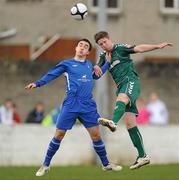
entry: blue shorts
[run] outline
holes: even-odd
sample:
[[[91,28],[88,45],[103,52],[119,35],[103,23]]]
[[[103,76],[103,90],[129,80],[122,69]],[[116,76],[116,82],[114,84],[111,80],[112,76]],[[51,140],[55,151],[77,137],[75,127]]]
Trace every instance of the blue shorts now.
[[[72,112],[70,111],[68,106],[63,106],[57,119],[56,126],[57,129],[67,130],[72,129],[72,128],[76,121],[76,119],[80,119],[79,120],[85,127],[86,128],[90,128],[96,126],[100,125],[99,124],[97,120],[100,116],[97,111],[85,112],[87,113],[81,112]]]

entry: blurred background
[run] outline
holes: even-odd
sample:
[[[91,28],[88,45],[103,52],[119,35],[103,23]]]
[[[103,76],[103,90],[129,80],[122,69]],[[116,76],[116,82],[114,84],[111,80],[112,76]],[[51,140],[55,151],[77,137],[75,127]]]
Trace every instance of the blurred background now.
[[[142,132],[146,149],[152,160],[152,164],[156,164],[179,163],[179,96],[178,92],[179,86],[179,0],[106,0],[106,9],[101,9],[100,0],[81,0],[80,2],[86,4],[88,8],[88,15],[85,20],[81,21],[74,20],[70,13],[71,7],[80,1],[74,0],[0,0],[0,106],[0,120],[0,165],[39,165],[42,161],[49,141],[54,134],[56,117],[60,110],[60,106],[65,96],[65,80],[62,76],[48,85],[30,92],[24,90],[25,85],[38,79],[52,67],[60,61],[67,58],[73,57],[76,44],[80,38],[87,38],[92,42],[94,46],[89,58],[95,63],[99,52],[95,45],[93,37],[96,32],[100,30],[107,30],[115,43],[121,43],[134,45],[147,43],[152,44],[163,42],[168,42],[173,43],[173,47],[141,54],[132,55],[136,69],[140,76],[142,85],[141,96],[138,101],[139,115],[137,122]],[[52,164],[57,165],[68,165],[91,164],[97,162],[88,135],[83,127],[78,124],[70,131],[62,144],[61,148],[54,159]],[[110,159],[114,162],[127,165],[132,163],[136,157],[136,152],[131,143],[129,137],[121,119],[117,132],[113,134],[103,128],[103,136],[105,140]],[[106,117],[111,117],[115,102],[115,95],[116,87],[108,72],[104,78],[95,83],[94,95],[97,101],[99,112]],[[2,120],[3,112],[3,107],[11,112],[7,115],[6,120]],[[100,91],[101,87],[103,90],[102,94]]]

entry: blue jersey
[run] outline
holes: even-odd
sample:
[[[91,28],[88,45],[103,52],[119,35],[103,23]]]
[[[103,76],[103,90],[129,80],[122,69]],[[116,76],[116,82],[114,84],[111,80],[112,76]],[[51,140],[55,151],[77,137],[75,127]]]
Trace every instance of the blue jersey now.
[[[63,74],[65,75],[66,79],[66,92],[67,96],[64,101],[63,105],[68,105],[71,110],[71,112],[87,112],[92,111],[96,109],[96,104],[92,98],[93,97],[92,93],[94,85],[94,83],[93,79],[98,79],[93,73],[93,66],[91,62],[87,60],[83,62],[78,61],[73,59],[68,59],[70,60],[66,60],[62,61],[53,68],[39,80],[35,82],[36,86],[39,87],[46,84],[56,78]],[[102,68],[103,74],[109,67],[109,63],[106,63]]]

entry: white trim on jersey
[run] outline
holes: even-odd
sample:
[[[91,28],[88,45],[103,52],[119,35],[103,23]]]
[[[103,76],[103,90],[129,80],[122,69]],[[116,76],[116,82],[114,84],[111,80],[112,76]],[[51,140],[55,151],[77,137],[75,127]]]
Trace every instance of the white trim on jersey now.
[[[70,86],[69,75],[66,71],[65,73],[63,73],[66,78],[68,90],[70,91]]]

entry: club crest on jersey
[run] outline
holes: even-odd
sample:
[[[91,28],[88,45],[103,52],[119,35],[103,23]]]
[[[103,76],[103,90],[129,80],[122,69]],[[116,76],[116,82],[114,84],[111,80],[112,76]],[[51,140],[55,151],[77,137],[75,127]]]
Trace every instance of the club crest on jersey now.
[[[114,110],[115,108],[115,111],[118,107],[119,106],[115,106]]]
[[[71,66],[76,67],[79,65],[74,64]]]
[[[86,74],[84,75],[79,79],[77,80],[80,81],[85,82],[92,81],[89,79],[87,79],[87,75]]]

